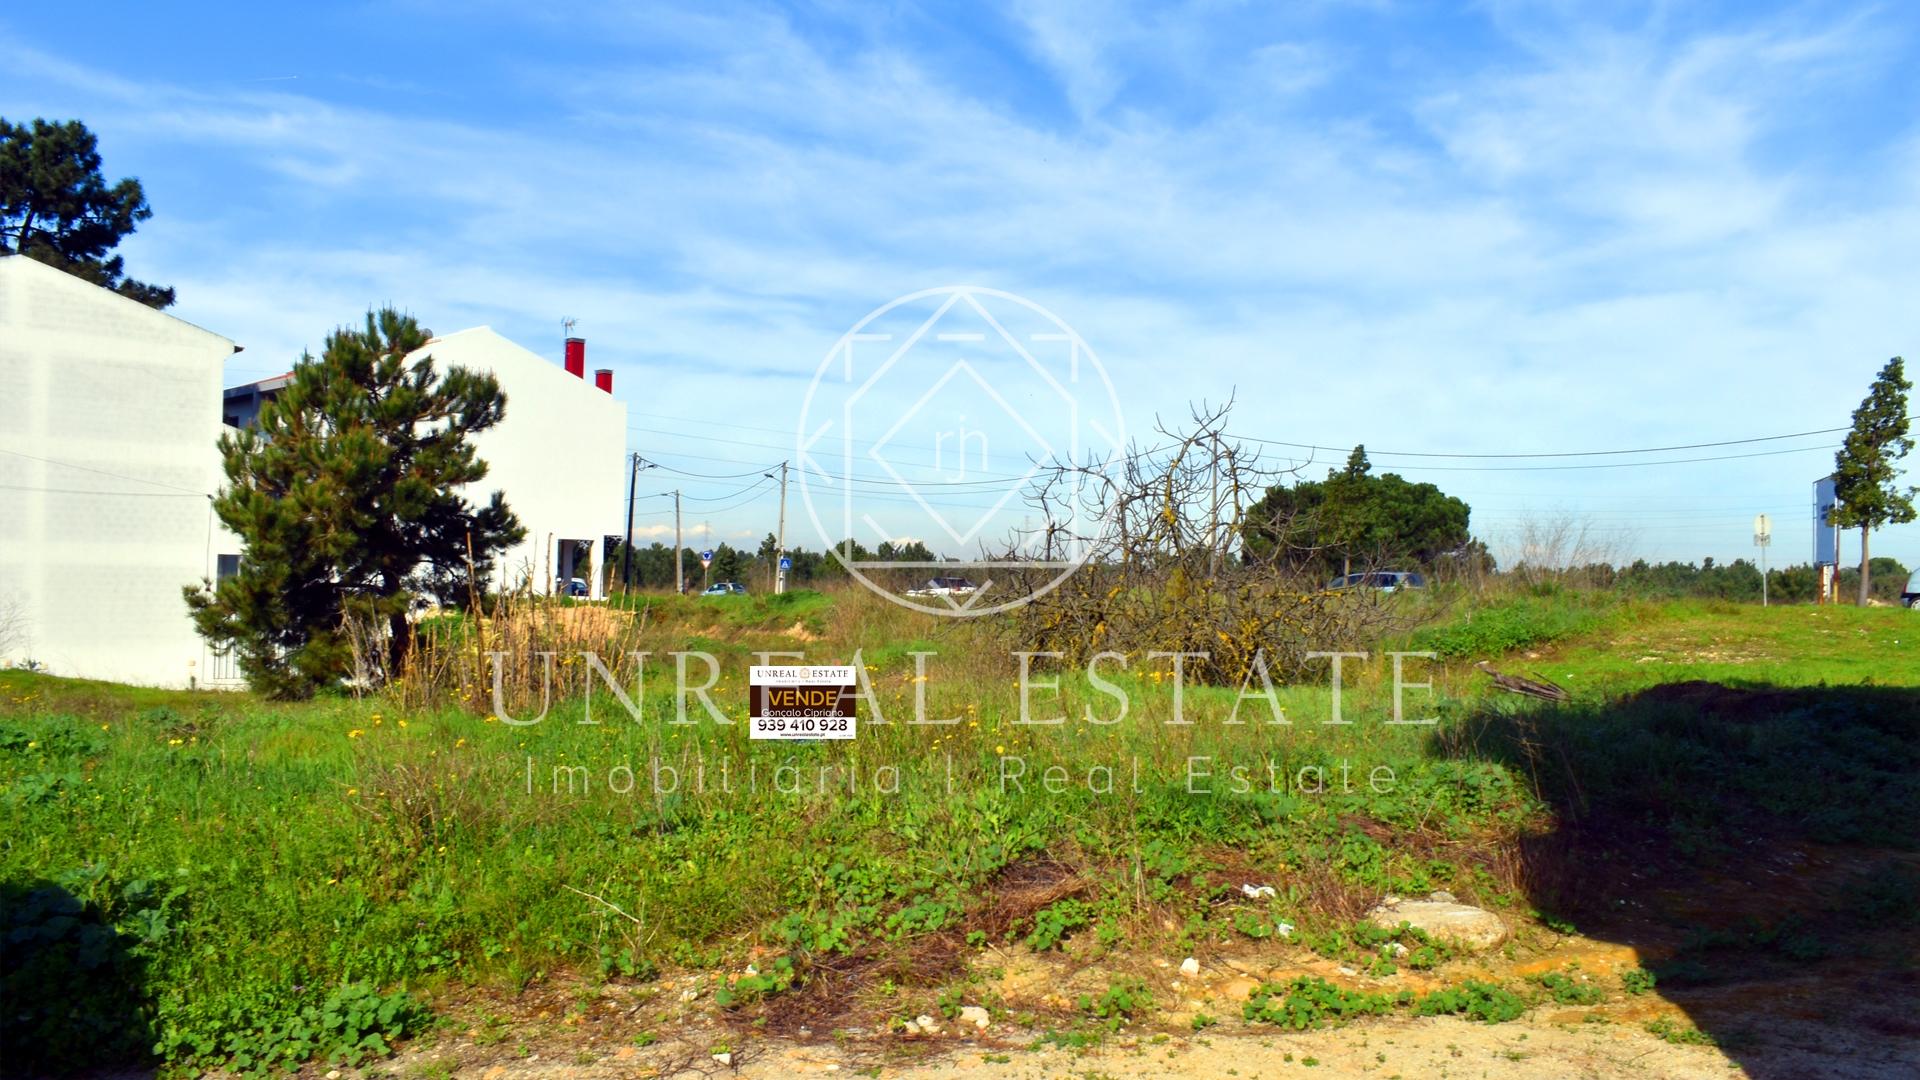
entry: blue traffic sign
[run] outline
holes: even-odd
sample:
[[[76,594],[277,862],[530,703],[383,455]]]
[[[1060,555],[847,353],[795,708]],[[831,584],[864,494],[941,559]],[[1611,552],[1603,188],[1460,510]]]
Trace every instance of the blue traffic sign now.
[[[779,568],[782,570],[788,570],[792,568],[792,561],[790,557],[782,556],[779,560]]]

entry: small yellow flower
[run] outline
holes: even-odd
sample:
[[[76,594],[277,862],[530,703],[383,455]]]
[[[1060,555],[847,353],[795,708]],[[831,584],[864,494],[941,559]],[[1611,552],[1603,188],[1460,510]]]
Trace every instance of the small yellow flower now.
[[[997,754],[1005,754],[1005,749],[1004,745],[996,745],[995,749]]]
[[[363,735],[365,732],[361,729],[353,729],[348,732],[348,737],[351,739],[355,739]]]
[[[179,738],[173,738],[169,740],[169,746],[178,746],[183,745],[183,740]]]
[[[353,796],[358,795],[357,788],[349,788],[346,792],[346,796]]]

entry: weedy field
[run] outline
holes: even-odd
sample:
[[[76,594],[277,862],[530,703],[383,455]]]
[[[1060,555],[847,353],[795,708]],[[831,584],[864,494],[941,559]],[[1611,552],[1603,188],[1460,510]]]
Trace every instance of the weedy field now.
[[[1505,596],[1406,597],[1409,631],[1349,647],[1337,696],[1330,675],[1273,688],[1193,685],[1164,657],[1121,655],[1087,670],[1019,660],[994,622],[928,619],[860,593],[630,601],[627,607],[557,605],[473,624],[443,620],[410,681],[380,695],[277,704],[242,694],[164,692],[0,672],[0,780],[11,825],[0,848],[8,955],[0,1011],[12,1071],[59,1073],[130,1061],[177,1073],[323,1071],[335,1063],[429,1075],[539,1061],[592,1075],[776,1066],[858,1068],[1050,1063],[1124,1046],[1134,1055],[1246,1036],[1294,1065],[1290,1040],[1434,1021],[1614,1026],[1657,1046],[1707,1044],[1759,1076],[1775,1061],[1895,1074],[1920,1047],[1912,1006],[1920,985],[1920,619],[1903,610],[1654,603],[1546,588]],[[863,665],[859,738],[851,742],[775,745],[745,739],[747,668],[758,656]],[[1384,897],[1442,892],[1502,915],[1513,937],[1481,954],[1361,918]],[[1502,694],[1476,663],[1564,687],[1564,704]],[[1370,1044],[1350,1068],[1395,1073],[1388,1048]],[[486,653],[511,655],[496,711]],[[550,699],[533,648],[556,650]],[[578,650],[597,650],[620,694]]]

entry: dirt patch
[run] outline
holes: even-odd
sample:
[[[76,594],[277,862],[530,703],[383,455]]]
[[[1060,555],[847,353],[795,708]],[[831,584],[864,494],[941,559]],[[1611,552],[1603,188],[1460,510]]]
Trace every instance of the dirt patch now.
[[[1001,940],[1008,932],[1030,923],[1037,912],[1059,901],[1083,894],[1089,885],[1075,869],[1062,862],[1044,858],[1028,858],[1010,864],[999,871],[984,887],[984,903],[967,919],[967,929],[983,932],[989,940]]]

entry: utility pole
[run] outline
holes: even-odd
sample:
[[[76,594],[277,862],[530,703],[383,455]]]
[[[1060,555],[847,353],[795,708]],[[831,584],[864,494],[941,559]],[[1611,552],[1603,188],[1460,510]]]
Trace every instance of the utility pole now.
[[[681,524],[681,493],[677,488],[674,493],[675,507],[675,541],[673,557],[675,577],[676,594],[684,594]]]
[[[633,525],[638,471],[654,467],[653,463],[647,463],[637,452],[630,455],[630,478],[626,528],[621,572],[623,592],[631,590],[631,561],[633,549]]]
[[[622,576],[623,593],[631,589],[631,578],[630,574],[633,536],[633,526],[635,499],[640,457],[636,452],[630,455],[630,473],[626,528],[622,556]]]
[[[779,594],[784,593],[786,574],[781,562],[785,559],[784,532],[788,470],[788,463],[783,461],[780,466],[780,503],[776,544],[775,580],[774,593]]]

